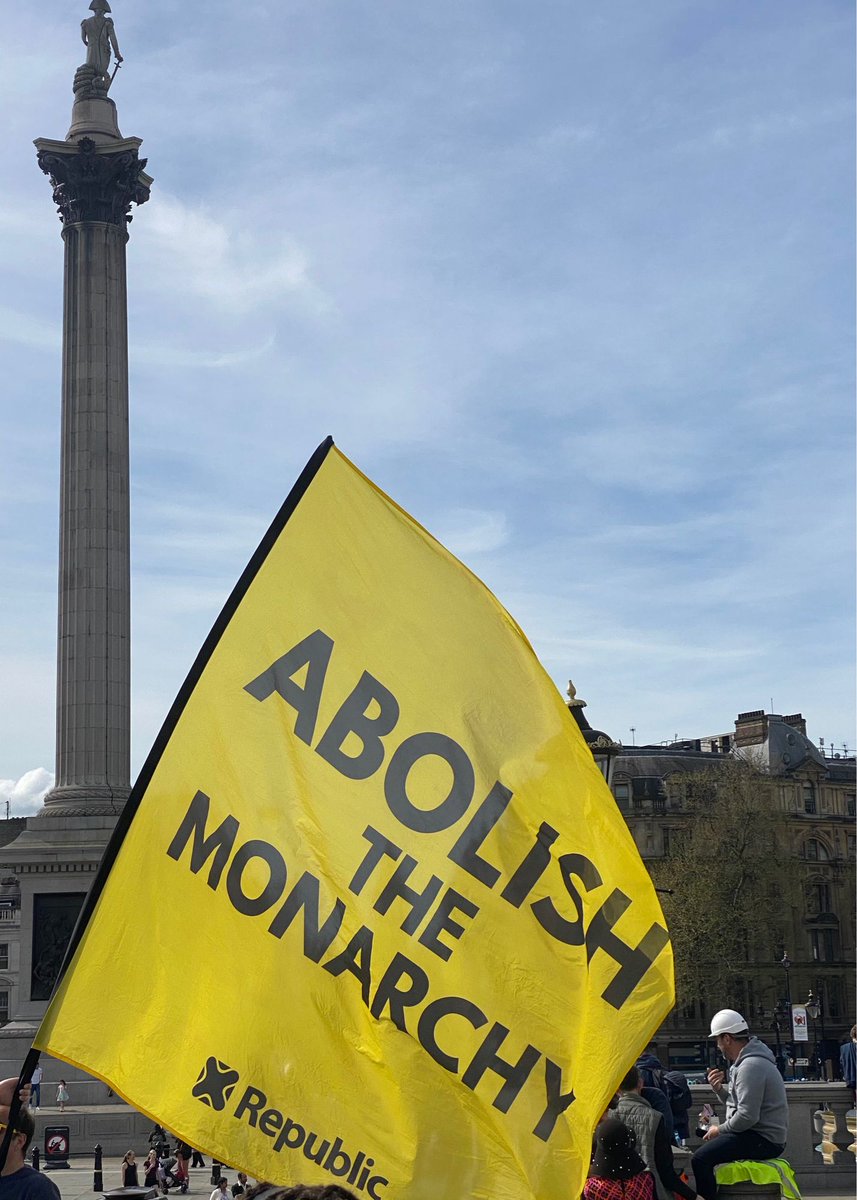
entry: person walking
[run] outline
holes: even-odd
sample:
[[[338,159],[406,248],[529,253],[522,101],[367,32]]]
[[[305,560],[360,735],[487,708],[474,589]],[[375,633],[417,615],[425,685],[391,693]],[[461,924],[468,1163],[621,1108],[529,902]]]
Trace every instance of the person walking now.
[[[40,1105],[41,1084],[43,1077],[43,1070],[40,1064],[36,1064],[31,1079],[31,1106],[35,1111],[39,1111]]]
[[[703,1143],[692,1156],[691,1165],[699,1195],[705,1200],[717,1200],[717,1188],[714,1169],[718,1165],[745,1159],[764,1160],[778,1157],[784,1151],[788,1130],[788,1105],[784,1083],[771,1050],[756,1037],[751,1037],[746,1020],[737,1011],[726,1009],[716,1013],[712,1019],[710,1037],[715,1038],[718,1050],[731,1065],[727,1088],[725,1074],[717,1068],[707,1071],[707,1080],[720,1101],[726,1103],[726,1119],[718,1125],[711,1124],[704,1136]]]
[[[206,1166],[202,1153],[198,1149],[192,1148],[192,1154],[191,1167],[196,1168],[205,1168]]]
[[[177,1141],[175,1154],[177,1159],[176,1167],[174,1174],[180,1186],[180,1190],[183,1194],[188,1191],[189,1179],[189,1169],[192,1152],[192,1149],[189,1144],[183,1141]]]

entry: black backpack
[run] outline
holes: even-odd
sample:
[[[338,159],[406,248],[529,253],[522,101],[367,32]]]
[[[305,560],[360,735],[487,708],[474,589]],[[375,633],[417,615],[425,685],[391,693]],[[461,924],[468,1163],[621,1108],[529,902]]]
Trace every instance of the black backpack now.
[[[670,1071],[663,1073],[664,1088],[674,1116],[681,1120],[688,1109],[692,1108],[693,1100],[685,1075],[679,1071]]]

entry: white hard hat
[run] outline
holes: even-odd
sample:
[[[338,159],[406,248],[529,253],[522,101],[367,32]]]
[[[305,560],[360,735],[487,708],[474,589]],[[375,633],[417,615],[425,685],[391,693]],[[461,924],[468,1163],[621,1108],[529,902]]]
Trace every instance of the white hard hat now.
[[[710,1037],[716,1037],[724,1033],[734,1034],[749,1033],[747,1022],[741,1014],[734,1010],[725,1009],[717,1012],[711,1020]]]

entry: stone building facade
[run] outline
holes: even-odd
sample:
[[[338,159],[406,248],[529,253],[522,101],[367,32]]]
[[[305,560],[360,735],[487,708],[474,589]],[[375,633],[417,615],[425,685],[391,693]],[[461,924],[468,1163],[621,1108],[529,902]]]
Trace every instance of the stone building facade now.
[[[705,1039],[711,1012],[725,1004],[742,1008],[769,1044],[791,1042],[785,999],[790,991],[792,1003],[804,1003],[811,992],[821,1009],[811,1024],[808,1054],[819,1058],[838,1065],[838,1046],[854,1022],[857,1003],[855,996],[855,758],[815,746],[806,735],[806,723],[801,714],[783,716],[757,711],[739,714],[731,732],[660,746],[621,747],[613,762],[611,788],[644,860],[651,863],[671,857],[690,817],[683,809],[678,779],[725,764],[732,754],[749,752],[774,782],[786,855],[781,870],[798,874],[798,909],[784,910],[784,936],[772,932],[770,956],[750,963],[738,997],[711,997],[711,1005],[683,1004],[681,999],[654,1039],[662,1060],[688,1070],[703,1066],[709,1049]],[[787,955],[787,971],[781,962],[784,949]]]

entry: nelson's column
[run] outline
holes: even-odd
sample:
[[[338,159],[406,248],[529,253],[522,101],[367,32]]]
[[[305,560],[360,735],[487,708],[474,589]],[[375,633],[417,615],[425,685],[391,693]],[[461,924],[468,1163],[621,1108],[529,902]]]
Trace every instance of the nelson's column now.
[[[2,1060],[13,1060],[42,1015],[81,903],[130,787],[130,629],[128,357],[125,254],[131,205],[146,202],[152,182],[138,153],[142,139],[121,136],[115,104],[108,94],[122,59],[108,0],[91,0],[91,14],[80,23],[87,58],[74,75],[71,125],[64,140],[37,139],[38,165],[51,180],[64,246],[64,276],[56,756],[56,785],[16,840],[1,850],[3,870],[13,872],[20,885],[20,934],[17,948],[8,927],[10,978],[17,958],[17,988],[10,999],[13,1021],[0,1032]]]

